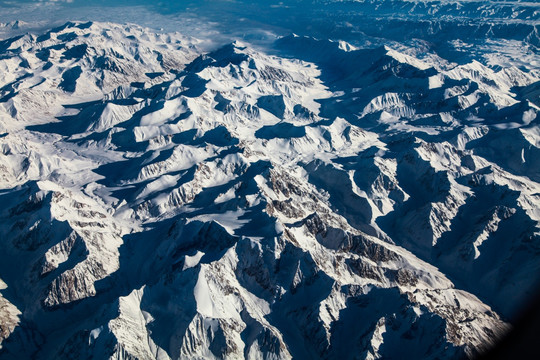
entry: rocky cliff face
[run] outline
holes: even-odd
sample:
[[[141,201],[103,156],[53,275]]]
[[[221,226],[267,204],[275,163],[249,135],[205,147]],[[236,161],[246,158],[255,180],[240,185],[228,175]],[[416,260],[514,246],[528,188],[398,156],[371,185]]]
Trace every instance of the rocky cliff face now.
[[[358,49],[348,44],[297,36],[280,37],[268,53],[237,41],[206,53],[198,48],[198,40],[175,34],[154,34],[140,27],[100,23],[70,23],[39,36],[29,35],[1,41],[0,126],[0,202],[0,237],[3,251],[0,255],[0,336],[2,357],[160,359],[197,358],[400,358],[470,358],[488,347],[511,326],[506,322],[530,291],[540,270],[538,156],[539,151],[538,109],[530,90],[539,80],[539,69],[495,68],[477,61],[458,64],[409,46]]]

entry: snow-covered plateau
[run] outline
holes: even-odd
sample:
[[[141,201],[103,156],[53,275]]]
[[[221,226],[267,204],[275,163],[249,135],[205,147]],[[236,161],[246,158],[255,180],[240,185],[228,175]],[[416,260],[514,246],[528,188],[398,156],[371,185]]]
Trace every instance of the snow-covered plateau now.
[[[0,359],[292,359],[439,359],[472,358],[486,350],[512,328],[511,321],[536,287],[540,270],[540,60],[538,55],[538,6],[522,2],[537,12],[515,12],[516,29],[509,38],[494,36],[501,24],[476,28],[483,41],[473,39],[474,22],[461,21],[468,37],[432,47],[427,40],[394,38],[385,45],[376,39],[360,44],[293,34],[278,37],[265,49],[240,40],[207,50],[198,39],[178,33],[155,32],[139,26],[99,22],[71,22],[41,34],[25,33],[0,42]],[[403,11],[421,16],[431,10],[414,2],[401,2]],[[444,35],[450,19],[432,25]],[[478,16],[494,16],[488,5]],[[18,24],[4,23],[2,34]]]

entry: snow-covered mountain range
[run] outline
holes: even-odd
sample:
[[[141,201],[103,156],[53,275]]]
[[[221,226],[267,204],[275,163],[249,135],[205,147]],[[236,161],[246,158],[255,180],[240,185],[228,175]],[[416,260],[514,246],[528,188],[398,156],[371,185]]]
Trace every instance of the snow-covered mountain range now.
[[[358,47],[349,43],[293,34],[277,38],[267,50],[237,40],[209,52],[201,49],[200,40],[177,33],[156,33],[136,25],[71,22],[42,34],[25,34],[0,41],[0,235],[0,358],[52,359],[108,358],[123,359],[239,358],[259,359],[386,358],[430,359],[475,357],[511,328],[509,322],[537,284],[540,271],[540,97],[537,27],[523,37],[478,45],[476,58],[464,43],[452,42],[453,50],[446,52],[424,40]],[[529,45],[521,58],[509,50]],[[508,52],[496,51],[504,43]]]

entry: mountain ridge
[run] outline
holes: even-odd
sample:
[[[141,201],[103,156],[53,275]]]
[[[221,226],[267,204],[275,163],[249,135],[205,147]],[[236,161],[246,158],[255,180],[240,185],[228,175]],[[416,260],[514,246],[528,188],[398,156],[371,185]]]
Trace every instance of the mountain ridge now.
[[[534,167],[522,165],[538,152],[538,108],[515,88],[535,85],[540,74],[509,67],[498,71],[478,62],[445,66],[436,54],[420,60],[413,52],[387,47],[360,49],[341,43],[296,36],[279,38],[274,46],[287,57],[266,54],[238,41],[206,53],[197,48],[198,40],[175,34],[155,34],[134,25],[71,22],[40,37],[29,35],[4,41],[0,68],[11,75],[0,84],[1,168],[2,199],[1,236],[6,249],[0,265],[3,309],[0,315],[8,330],[2,334],[2,356],[8,358],[23,354],[39,358],[85,356],[131,358],[332,358],[355,352],[364,358],[395,357],[404,349],[414,357],[472,357],[485,350],[511,327],[506,321],[534,284],[530,274],[538,270],[538,181]],[[501,159],[494,156],[494,150],[506,145],[505,136],[520,140]],[[523,232],[505,242],[516,227]],[[338,58],[341,72],[331,69]],[[312,50],[326,46],[326,55]]]

